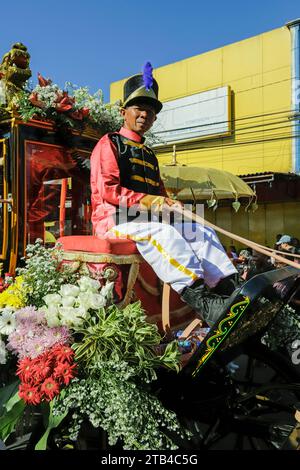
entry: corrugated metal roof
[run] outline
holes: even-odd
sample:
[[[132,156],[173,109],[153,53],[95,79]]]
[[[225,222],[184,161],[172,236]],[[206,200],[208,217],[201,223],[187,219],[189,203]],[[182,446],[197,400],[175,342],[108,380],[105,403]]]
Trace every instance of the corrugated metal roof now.
[[[238,175],[239,177],[249,184],[254,184],[274,181],[276,179],[298,179],[300,176],[299,174],[289,172],[285,173],[281,172],[258,172],[256,173],[251,173],[242,175]]]

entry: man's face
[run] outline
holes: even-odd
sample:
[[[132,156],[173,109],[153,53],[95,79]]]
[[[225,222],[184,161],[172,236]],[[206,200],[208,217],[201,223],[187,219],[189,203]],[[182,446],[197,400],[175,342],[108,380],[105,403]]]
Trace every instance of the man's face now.
[[[128,107],[121,109],[121,114],[124,119],[124,127],[137,133],[142,136],[146,132],[151,128],[153,124],[156,119],[156,115],[155,111],[151,105],[139,103]]]

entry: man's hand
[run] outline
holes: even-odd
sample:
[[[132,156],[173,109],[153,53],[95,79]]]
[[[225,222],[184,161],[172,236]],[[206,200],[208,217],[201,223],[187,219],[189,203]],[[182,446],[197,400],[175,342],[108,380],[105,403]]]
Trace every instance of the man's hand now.
[[[183,205],[181,201],[176,200],[166,197],[165,197],[164,201],[164,205],[171,206],[183,207]]]
[[[154,210],[161,211],[165,206],[165,208],[169,208],[173,206],[181,207],[183,206],[181,202],[167,197],[161,196],[148,195],[146,196],[140,200],[140,205],[142,209],[150,210]]]

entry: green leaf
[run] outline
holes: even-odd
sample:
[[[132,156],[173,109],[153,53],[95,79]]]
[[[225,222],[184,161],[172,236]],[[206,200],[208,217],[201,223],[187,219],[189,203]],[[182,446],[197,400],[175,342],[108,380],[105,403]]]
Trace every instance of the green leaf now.
[[[0,389],[0,416],[2,416],[5,412],[10,410],[6,409],[7,404],[10,400],[16,393],[18,390],[19,382],[20,384],[19,380],[17,380],[12,383]]]
[[[67,415],[67,411],[59,415],[53,415],[52,411],[53,411],[54,400],[53,399],[50,403],[50,408],[47,428],[45,432],[41,438],[38,442],[35,447],[35,450],[46,450],[47,446],[47,441],[51,430],[54,429],[59,426],[59,425],[66,416]]]
[[[0,437],[4,442],[14,430],[16,425],[20,419],[23,414],[26,404],[21,398],[18,402],[16,402],[12,409],[8,412],[3,415],[0,419]]]
[[[5,406],[5,408],[7,412],[11,411],[14,406],[17,402],[21,400],[20,396],[19,395],[19,390],[17,390],[15,394],[9,399]]]

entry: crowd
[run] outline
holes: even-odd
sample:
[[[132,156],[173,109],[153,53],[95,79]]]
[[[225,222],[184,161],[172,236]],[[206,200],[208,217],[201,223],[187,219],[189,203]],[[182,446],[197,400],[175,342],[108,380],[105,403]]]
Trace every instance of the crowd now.
[[[262,273],[282,266],[283,264],[274,259],[272,256],[269,257],[257,251],[250,248],[242,249],[238,252],[234,245],[230,245],[228,250],[224,247],[230,259],[237,269],[239,280],[242,282],[251,279],[254,275]],[[300,254],[300,242],[298,238],[283,234],[277,234],[273,249],[282,252],[283,256],[296,262],[300,262],[300,259],[292,256]]]

